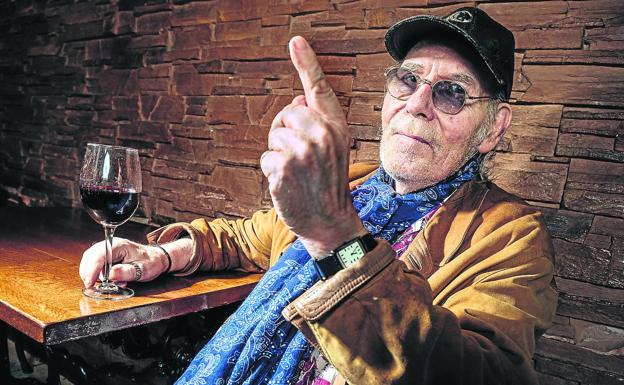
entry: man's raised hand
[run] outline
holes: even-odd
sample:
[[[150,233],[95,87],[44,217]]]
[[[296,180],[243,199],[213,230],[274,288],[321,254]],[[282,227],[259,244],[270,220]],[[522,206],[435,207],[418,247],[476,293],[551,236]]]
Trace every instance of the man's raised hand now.
[[[348,188],[349,143],[351,138],[343,111],[336,96],[327,81],[313,50],[301,36],[291,38],[289,45],[290,56],[301,80],[305,96],[298,96],[276,116],[272,124],[268,140],[269,149],[261,158],[261,167],[268,180],[272,200],[279,217],[299,237],[313,257],[320,257],[342,243],[364,232],[364,228],[352,205]]]

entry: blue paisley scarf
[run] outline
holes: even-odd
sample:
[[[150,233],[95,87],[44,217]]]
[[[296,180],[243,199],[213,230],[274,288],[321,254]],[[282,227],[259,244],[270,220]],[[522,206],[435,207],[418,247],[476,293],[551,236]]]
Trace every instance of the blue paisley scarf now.
[[[319,279],[309,254],[298,239],[283,254],[276,264],[267,271],[254,289],[238,309],[222,326],[215,335],[195,357],[176,385],[271,385],[291,385],[295,382],[302,367],[309,358],[314,348],[307,341],[301,332],[283,318],[281,311],[291,302],[307,290]],[[478,172],[480,158],[474,157],[452,176],[434,186],[415,192],[402,195],[395,193],[392,179],[381,166],[374,175],[352,192],[353,203],[367,230],[377,237],[391,242],[407,228],[434,208],[465,182],[473,179]]]

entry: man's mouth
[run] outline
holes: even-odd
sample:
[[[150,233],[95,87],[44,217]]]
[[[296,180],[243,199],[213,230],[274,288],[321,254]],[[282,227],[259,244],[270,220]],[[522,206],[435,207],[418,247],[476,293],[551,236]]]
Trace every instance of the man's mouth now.
[[[396,134],[400,135],[405,136],[412,139],[422,143],[430,146],[430,143],[426,140],[419,136],[411,134],[405,133],[406,132],[397,131]]]

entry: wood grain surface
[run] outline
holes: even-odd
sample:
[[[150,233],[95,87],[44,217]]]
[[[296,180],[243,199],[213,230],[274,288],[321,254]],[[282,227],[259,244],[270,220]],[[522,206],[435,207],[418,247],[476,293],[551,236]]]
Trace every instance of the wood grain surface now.
[[[99,301],[85,297],[81,291],[83,284],[77,272],[82,252],[93,243],[103,239],[103,230],[81,210],[58,208],[10,208],[0,208],[0,319],[37,341],[48,345],[139,325],[219,306],[241,300],[248,294],[259,279],[259,274],[250,275],[236,272],[208,274],[199,274],[192,277],[178,278],[169,276],[160,278],[150,283],[130,284],[135,293],[134,298],[118,301]],[[128,223],[118,228],[116,235],[144,243],[145,235],[153,228],[135,223]]]

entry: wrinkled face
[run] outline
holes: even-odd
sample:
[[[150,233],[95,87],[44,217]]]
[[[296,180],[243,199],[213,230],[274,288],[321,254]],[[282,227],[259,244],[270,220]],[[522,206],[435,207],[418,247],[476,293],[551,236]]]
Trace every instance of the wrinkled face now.
[[[396,190],[400,193],[405,193],[433,185],[453,174],[473,155],[477,152],[476,134],[486,117],[487,101],[467,101],[463,109],[457,115],[449,115],[435,108],[432,99],[432,87],[427,84],[422,84],[407,101],[401,101],[386,93],[382,110],[382,135],[380,151],[380,157],[385,169],[396,181]],[[417,44],[408,54],[403,62],[403,66],[409,67],[415,75],[434,83],[440,80],[450,80],[460,83],[470,96],[481,96],[485,95],[477,79],[476,73],[470,63],[450,48],[434,43]]]

